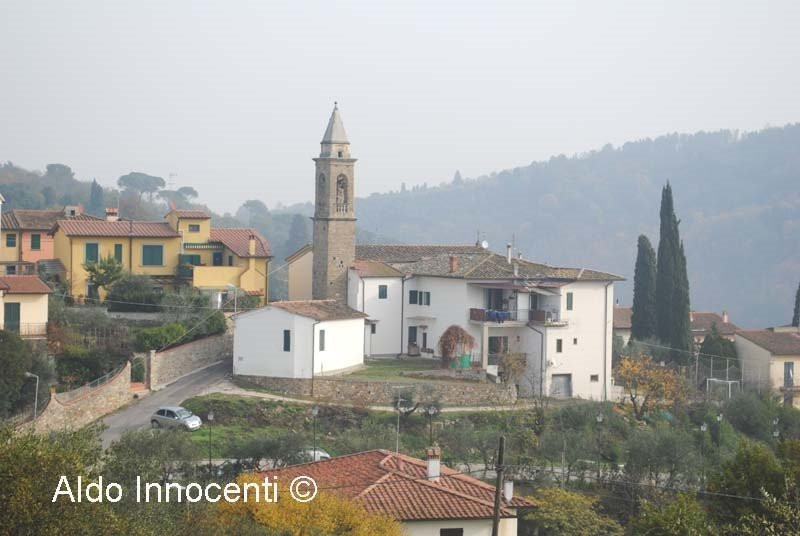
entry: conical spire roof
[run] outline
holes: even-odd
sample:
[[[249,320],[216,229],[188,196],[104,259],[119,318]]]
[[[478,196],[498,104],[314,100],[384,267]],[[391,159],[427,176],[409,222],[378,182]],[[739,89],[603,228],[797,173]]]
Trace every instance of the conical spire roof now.
[[[335,103],[331,116],[321,143],[326,144],[349,144],[348,139],[343,124],[338,108],[338,103]]]

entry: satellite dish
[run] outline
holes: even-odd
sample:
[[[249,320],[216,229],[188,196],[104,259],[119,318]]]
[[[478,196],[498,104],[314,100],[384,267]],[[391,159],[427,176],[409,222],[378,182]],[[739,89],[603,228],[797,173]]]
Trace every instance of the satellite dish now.
[[[482,250],[483,249],[488,249],[489,245],[488,241],[484,240],[481,243]]]

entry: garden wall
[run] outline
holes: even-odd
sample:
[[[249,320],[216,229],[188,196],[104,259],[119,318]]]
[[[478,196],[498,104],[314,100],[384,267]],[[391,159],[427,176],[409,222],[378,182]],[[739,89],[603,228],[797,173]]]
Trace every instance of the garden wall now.
[[[109,413],[114,411],[132,400],[132,394],[130,386],[130,363],[128,363],[106,382],[96,387],[82,387],[75,390],[63,393],[57,393],[53,390],[48,404],[35,421],[35,431],[40,432],[47,432],[70,428],[76,429],[85,426]],[[29,428],[33,424],[28,422],[22,428]]]
[[[238,375],[236,378],[285,396],[298,396],[311,397],[330,403],[342,403],[360,406],[391,406],[398,392],[413,392],[415,401],[438,400],[443,406],[452,407],[483,406],[505,406],[513,404],[518,399],[514,385],[460,381],[400,382],[394,381],[390,382],[348,379],[339,377],[318,377],[313,380],[313,396],[311,388],[312,379],[300,379]]]
[[[231,359],[233,351],[233,340],[229,332],[200,339],[160,352],[151,352],[149,359],[150,380],[149,385],[151,390],[157,390],[187,374],[226,359]]]

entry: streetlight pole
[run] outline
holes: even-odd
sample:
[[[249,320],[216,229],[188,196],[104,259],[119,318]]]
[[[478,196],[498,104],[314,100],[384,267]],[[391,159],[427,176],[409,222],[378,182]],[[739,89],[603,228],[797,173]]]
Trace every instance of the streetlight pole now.
[[[597,426],[598,432],[597,445],[598,447],[596,460],[597,474],[597,479],[598,485],[601,477],[600,456],[600,443],[599,438],[602,422],[603,424],[604,417],[603,413],[598,413],[596,417]]]
[[[209,478],[211,478],[212,472],[212,443],[211,424],[214,419],[214,413],[212,409],[208,413],[207,418],[209,426],[208,427],[209,431],[208,438],[208,444],[209,466]]]
[[[433,440],[432,427],[433,417],[439,412],[439,408],[432,404],[426,407],[426,412],[429,418],[429,445],[432,446],[433,444]]]
[[[701,458],[701,486],[704,487],[705,485],[705,466],[704,451],[705,433],[707,430],[707,425],[704,421],[700,426],[701,436],[701,444],[700,448]]]
[[[35,429],[36,421],[38,413],[38,396],[39,380],[39,376],[30,372],[25,372],[24,376],[28,378],[36,378],[35,389],[35,396],[34,411],[32,424],[34,431]]]
[[[314,406],[311,411],[313,419],[313,448],[312,461],[318,461],[317,458],[317,417],[320,409],[316,406]]]

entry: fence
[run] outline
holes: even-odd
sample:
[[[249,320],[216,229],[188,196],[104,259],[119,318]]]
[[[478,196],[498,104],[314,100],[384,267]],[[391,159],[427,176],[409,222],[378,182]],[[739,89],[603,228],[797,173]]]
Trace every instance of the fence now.
[[[8,323],[4,325],[0,323],[0,329],[2,329],[16,333],[22,338],[45,338],[47,335],[48,323]]]

